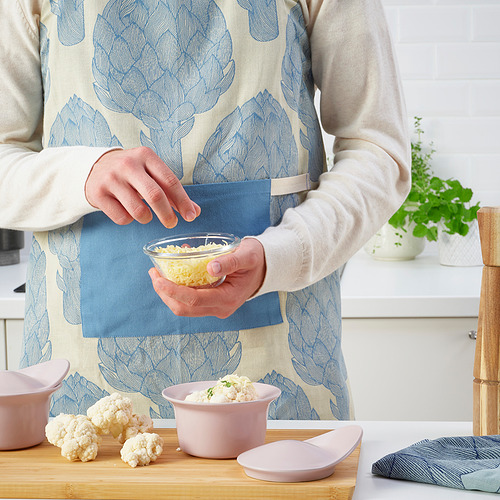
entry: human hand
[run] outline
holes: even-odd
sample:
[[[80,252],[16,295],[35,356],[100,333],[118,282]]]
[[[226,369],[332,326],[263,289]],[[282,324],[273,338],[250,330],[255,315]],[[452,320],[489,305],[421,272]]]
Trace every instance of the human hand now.
[[[228,317],[238,309],[245,301],[256,293],[263,283],[266,271],[264,250],[261,243],[257,239],[249,238],[243,240],[237,249],[233,253],[224,255],[215,259],[208,264],[208,273],[214,276],[227,276],[222,284],[213,288],[198,289],[178,285],[162,277],[154,267],[149,272],[155,290],[162,300],[172,311],[175,315],[191,317],[214,316],[223,319]]]
[[[85,184],[85,194],[88,202],[93,206],[100,209],[116,224],[124,225],[136,220],[143,224],[150,222],[153,216],[151,210],[156,214],[163,225],[168,228],[174,227],[177,223],[177,217],[173,208],[187,221],[193,221],[201,212],[200,207],[189,198],[182,185],[170,168],[150,149],[145,146],[126,150],[113,150],[106,153],[94,164]]]

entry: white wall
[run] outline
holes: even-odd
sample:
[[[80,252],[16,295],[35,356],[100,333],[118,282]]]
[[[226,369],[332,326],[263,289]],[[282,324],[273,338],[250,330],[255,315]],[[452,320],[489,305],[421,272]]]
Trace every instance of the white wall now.
[[[500,0],[382,0],[397,55],[406,98],[409,123],[413,131],[413,116],[420,116],[425,133],[423,137],[424,143],[432,141],[436,150],[433,163],[434,172],[444,178],[454,177],[473,190],[475,200],[480,201],[483,206],[500,205]],[[332,137],[326,139],[327,147],[331,144]]]

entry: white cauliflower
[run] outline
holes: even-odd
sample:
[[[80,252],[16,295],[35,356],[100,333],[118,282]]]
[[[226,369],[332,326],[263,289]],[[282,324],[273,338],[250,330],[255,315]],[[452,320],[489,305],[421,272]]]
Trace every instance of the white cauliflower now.
[[[109,396],[104,397],[88,408],[87,415],[91,420],[93,424],[97,427],[100,434],[112,434],[115,439],[124,431],[133,415],[132,402],[130,398],[124,397],[118,393],[114,393]]]
[[[186,401],[205,403],[224,403],[248,401],[256,400],[259,397],[253,384],[249,378],[244,376],[240,377],[236,374],[232,374],[219,379],[216,385],[205,390],[192,392],[185,397]]]
[[[87,410],[87,415],[81,415],[61,414],[50,421],[46,427],[46,437],[51,444],[61,448],[61,455],[69,460],[86,462],[96,458],[103,434],[112,434],[123,446],[121,452],[122,460],[133,467],[140,465],[146,465],[156,460],[163,450],[163,440],[158,434],[150,433],[153,429],[153,421],[149,416],[134,414],[131,400],[116,392],[99,400]]]
[[[94,460],[97,455],[99,446],[102,438],[99,434],[97,429],[88,417],[83,415],[60,414],[49,422],[46,426],[45,431],[47,439],[51,444],[61,448],[61,455],[71,461],[75,461],[79,460],[83,462]]]
[[[120,452],[123,461],[132,467],[141,466],[145,466],[154,461],[160,456],[163,451],[163,439],[158,434],[152,433],[140,433],[126,440]]]
[[[140,433],[148,433],[153,430],[154,425],[152,420],[148,415],[143,415],[133,414],[127,425],[123,430],[121,434],[117,437],[118,441],[123,444],[126,441]]]

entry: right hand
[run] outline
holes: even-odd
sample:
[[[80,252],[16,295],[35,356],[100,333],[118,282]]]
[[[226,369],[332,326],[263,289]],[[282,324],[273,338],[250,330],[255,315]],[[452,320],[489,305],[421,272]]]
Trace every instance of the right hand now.
[[[173,228],[177,223],[177,217],[173,208],[188,222],[194,220],[201,212],[200,207],[190,199],[179,180],[167,165],[150,149],[145,146],[126,150],[113,150],[106,153],[94,164],[85,184],[85,193],[87,200],[92,206],[101,210],[116,224],[124,225],[136,220],[144,225],[152,220],[152,209],[162,224],[168,228]]]

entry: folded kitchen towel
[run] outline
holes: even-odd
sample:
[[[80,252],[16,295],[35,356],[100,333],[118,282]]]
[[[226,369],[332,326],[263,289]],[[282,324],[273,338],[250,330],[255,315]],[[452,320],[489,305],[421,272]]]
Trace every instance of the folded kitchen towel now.
[[[390,478],[407,480],[466,490],[476,490],[494,493],[500,493],[500,435],[486,436],[446,437],[433,440],[424,440],[382,458],[373,464],[372,473]]]

